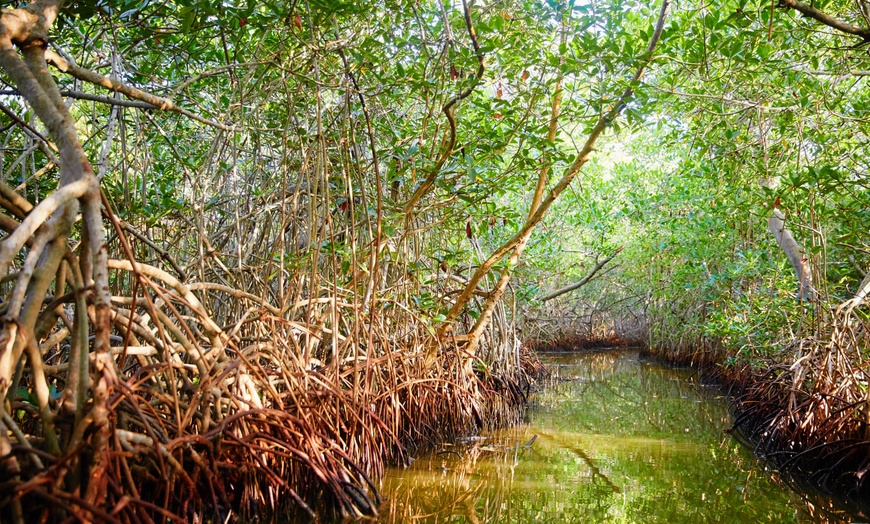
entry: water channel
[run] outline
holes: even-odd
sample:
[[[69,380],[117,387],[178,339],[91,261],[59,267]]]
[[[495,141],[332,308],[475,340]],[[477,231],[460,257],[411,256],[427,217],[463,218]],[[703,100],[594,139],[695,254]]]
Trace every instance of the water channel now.
[[[747,450],[723,432],[731,425],[726,400],[718,389],[702,386],[691,371],[672,369],[641,359],[637,350],[583,354],[549,354],[544,356],[555,372],[553,383],[536,396],[526,424],[443,448],[431,456],[419,458],[410,468],[389,470],[380,487],[385,500],[378,523],[436,522],[503,523],[547,522],[668,523],[720,523],[801,522],[808,521],[791,501],[796,497],[773,479]]]

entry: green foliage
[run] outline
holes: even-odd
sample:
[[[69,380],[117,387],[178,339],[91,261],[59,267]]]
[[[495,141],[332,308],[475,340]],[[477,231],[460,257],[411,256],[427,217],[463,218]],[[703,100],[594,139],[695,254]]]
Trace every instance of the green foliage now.
[[[866,165],[861,156],[867,145],[866,90],[858,88],[865,77],[848,74],[866,68],[867,55],[842,47],[843,36],[827,33],[787,11],[777,10],[771,25],[769,7],[729,2],[676,12],[663,43],[665,67],[656,72],[650,89],[665,102],[647,120],[647,132],[621,137],[638,160],[624,161],[608,175],[622,178],[615,189],[596,178],[586,181],[594,196],[584,198],[568,227],[601,234],[598,224],[635,223],[635,229],[617,230],[615,242],[627,244],[624,256],[629,262],[614,278],[622,279],[639,294],[649,296],[653,343],[675,347],[688,341],[717,343],[750,359],[774,355],[797,334],[811,330],[819,308],[794,301],[794,274],[765,225],[776,206],[816,267],[816,282],[822,303],[835,305],[851,296],[868,267]],[[857,24],[852,11],[832,4],[821,8]],[[605,218],[599,207],[606,194],[613,215]],[[601,286],[590,286],[589,294],[602,293]]]
[[[329,280],[362,289],[376,219],[381,218],[381,234],[398,245],[382,257],[394,275],[413,275],[419,286],[403,304],[436,319],[445,306],[443,292],[433,292],[431,274],[438,266],[463,277],[522,226],[542,166],[551,182],[571,164],[584,135],[624,89],[644,51],[659,6],[634,0],[610,0],[603,3],[516,1],[474,7],[470,15],[487,68],[476,82],[477,58],[461,9],[436,2],[252,1],[155,2],[143,0],[71,3],[57,36],[79,63],[171,99],[213,120],[234,124],[233,132],[217,132],[176,115],[77,102],[72,110],[91,158],[99,158],[108,135],[106,120],[116,119],[104,189],[127,221],[172,230],[183,259],[196,259],[202,249],[187,234],[186,212],[202,209],[201,223],[238,234],[245,228],[235,222],[275,203],[278,194],[315,180],[307,171],[315,157],[322,171],[309,201],[296,200],[294,224],[284,224],[298,245],[326,220],[315,253],[258,254],[296,271],[314,262]],[[654,331],[668,339],[714,339],[736,349],[751,347],[764,354],[801,326],[802,306],[791,303],[791,271],[765,227],[775,205],[814,263],[821,300],[833,304],[851,296],[870,260],[866,232],[870,226],[865,156],[870,95],[863,87],[869,57],[846,36],[820,30],[817,22],[765,3],[719,0],[713,4],[675,4],[652,68],[590,164],[530,240],[526,256],[514,271],[520,308],[533,304],[537,294],[583,277],[593,257],[608,256],[623,246],[617,267],[582,293],[646,305]],[[457,143],[436,175],[434,189],[421,200],[413,253],[409,251],[403,205],[437,164],[445,143],[444,103],[470,85],[476,88],[454,108]],[[864,21],[849,2],[827,2],[815,6],[859,26]],[[546,138],[557,83],[565,90],[555,141]],[[9,167],[32,142],[20,133],[3,150],[3,164]],[[52,171],[27,186],[36,200],[43,198],[55,184]],[[257,266],[259,260],[229,260],[244,253],[224,242],[227,266]],[[104,94],[61,77],[64,87]],[[37,150],[34,165],[47,161]],[[124,59],[111,65],[112,52]]]

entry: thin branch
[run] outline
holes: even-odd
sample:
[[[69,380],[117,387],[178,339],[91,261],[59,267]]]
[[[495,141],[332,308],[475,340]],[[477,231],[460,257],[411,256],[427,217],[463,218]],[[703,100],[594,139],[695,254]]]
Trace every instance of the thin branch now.
[[[612,255],[601,261],[596,264],[585,277],[578,282],[569,285],[552,292],[544,296],[539,299],[542,303],[577,289],[578,289],[588,283],[599,271],[622,251],[623,247],[619,247]]]
[[[98,102],[117,106],[144,109],[160,109],[159,107],[147,102],[124,100],[117,99],[105,96],[92,94],[74,90],[62,90],[61,93],[62,96],[71,98]],[[0,95],[11,96],[23,96],[20,91],[13,89],[7,89],[5,90],[0,90]],[[4,110],[4,113],[9,113]]]
[[[187,280],[187,276],[183,269],[178,264],[172,255],[159,246],[145,235],[141,233],[128,223],[116,217],[121,227],[126,231],[132,234],[159,254],[173,269],[178,275],[182,281]]]
[[[479,84],[485,70],[485,57],[480,48],[470,15],[470,11],[465,1],[463,0],[464,17],[468,33],[478,60],[478,67],[473,82],[462,91],[453,97],[443,106],[442,111],[448,120],[450,136],[447,144],[438,160],[430,171],[427,177],[414,193],[405,206],[404,211],[408,216],[422,197],[430,190],[444,164],[451,155],[456,142],[456,122],[453,114],[455,105],[469,96]]]
[[[183,82],[173,90],[172,94],[173,96],[179,94],[192,84],[197,81],[204,78],[217,75],[223,72],[229,71],[240,68],[261,65],[274,64],[274,60],[262,60],[260,61],[249,62],[237,64],[230,64],[212,68],[190,78]]]
[[[50,142],[47,138],[25,121],[23,120],[10,109],[3,104],[0,104],[0,110],[9,117],[17,124],[46,144],[55,151],[57,151],[56,146]],[[21,95],[17,91],[13,94]],[[1,95],[6,93],[0,93]]]
[[[73,90],[62,90],[61,95],[71,98],[98,102],[116,106],[143,109],[159,109],[161,108],[147,102],[134,101],[118,99],[100,95],[91,94]]]
[[[104,87],[112,91],[121,93],[133,99],[148,103],[159,109],[178,113],[205,124],[226,131],[232,130],[233,126],[229,126],[206,118],[196,114],[177,105],[171,100],[141,90],[125,84],[117,80],[106,77],[95,72],[72,63],[68,61],[53,51],[45,50],[46,61],[61,71],[81,80]]]

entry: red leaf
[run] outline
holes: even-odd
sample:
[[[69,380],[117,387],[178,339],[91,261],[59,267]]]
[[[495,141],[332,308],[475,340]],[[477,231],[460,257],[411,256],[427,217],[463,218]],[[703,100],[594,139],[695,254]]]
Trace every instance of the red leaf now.
[[[239,27],[244,27],[247,23],[247,19],[245,18],[240,18],[239,21]]]
[[[467,223],[466,221],[466,232],[467,238],[472,239],[473,237],[471,225],[469,220]]]

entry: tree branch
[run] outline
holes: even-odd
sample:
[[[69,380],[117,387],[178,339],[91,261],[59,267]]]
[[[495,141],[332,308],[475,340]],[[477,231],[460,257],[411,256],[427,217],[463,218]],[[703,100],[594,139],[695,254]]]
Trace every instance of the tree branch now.
[[[579,288],[588,283],[597,273],[601,269],[614,258],[623,250],[622,245],[609,257],[597,263],[585,277],[578,282],[569,285],[552,292],[539,299],[541,302],[545,302]]]
[[[465,1],[463,0],[463,11],[468,33],[478,60],[478,66],[474,80],[466,89],[454,96],[443,106],[442,111],[448,119],[450,135],[442,154],[430,171],[427,177],[414,193],[405,206],[404,213],[409,216],[420,199],[430,190],[442,167],[453,151],[456,141],[456,127],[455,118],[453,114],[455,105],[469,96],[481,81],[485,68],[485,57],[480,48],[470,15],[470,11]]]
[[[119,81],[104,76],[70,62],[51,50],[46,50],[45,55],[47,61],[59,70],[79,79],[108,89],[112,91],[121,93],[129,97],[152,105],[159,109],[178,113],[205,124],[226,131],[232,130],[232,127],[200,116],[175,104],[172,100],[155,95],[127,85]]]
[[[831,16],[810,5],[805,4],[797,0],[781,0],[780,6],[796,10],[804,15],[841,32],[859,37],[865,42],[870,43],[870,29],[856,26]]]
[[[815,296],[812,280],[812,273],[808,258],[803,247],[797,242],[785,223],[785,215],[774,207],[772,215],[768,218],[768,229],[774,236],[779,246],[786,255],[793,266],[798,283],[798,298],[805,300],[813,300]]]

